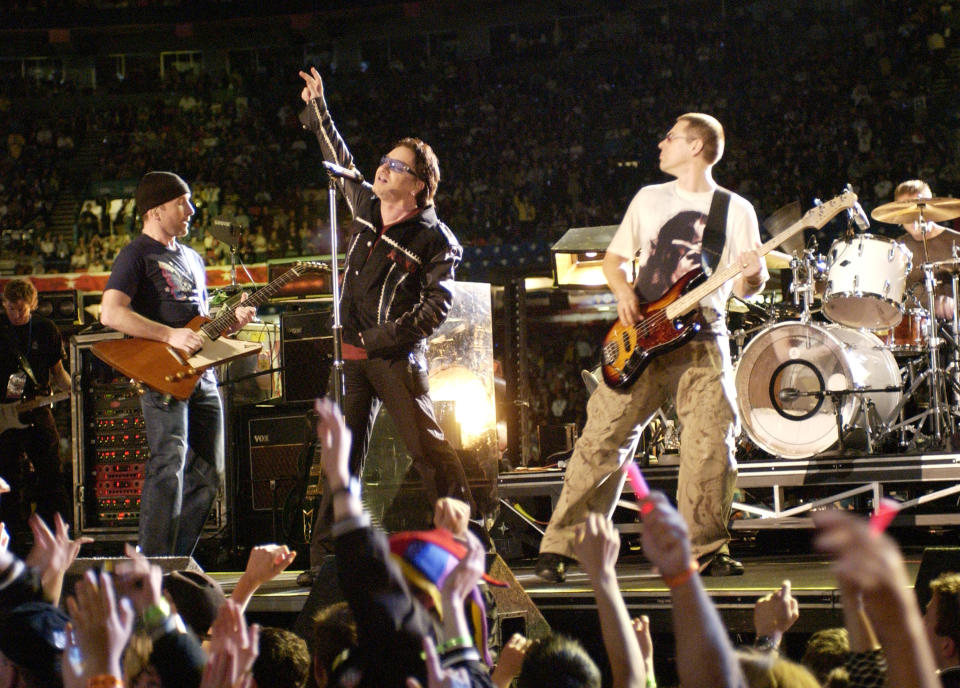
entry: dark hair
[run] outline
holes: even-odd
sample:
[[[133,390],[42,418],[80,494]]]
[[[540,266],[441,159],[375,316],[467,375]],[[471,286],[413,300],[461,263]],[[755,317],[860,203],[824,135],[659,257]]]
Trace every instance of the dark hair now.
[[[581,644],[577,641],[559,634],[553,634],[534,643],[525,656],[520,673],[517,678],[517,688],[600,688],[601,683],[600,671]]]
[[[33,308],[36,306],[38,293],[34,285],[29,280],[21,279],[13,279],[6,283],[3,290],[3,299],[11,304],[22,301],[28,303]]]
[[[310,669],[310,658],[306,643],[302,638],[289,630],[273,627],[262,627],[260,634],[258,655],[252,667],[252,673],[258,688],[303,688],[306,684]]]
[[[438,159],[433,150],[430,146],[418,138],[406,137],[397,141],[393,148],[402,146],[412,151],[415,157],[414,169],[417,177],[424,183],[424,188],[416,196],[417,205],[422,208],[433,204],[433,200],[440,181],[440,171]]]
[[[353,614],[346,602],[338,602],[321,609],[314,618],[312,645],[312,654],[317,666],[323,669],[328,677],[332,672],[332,666],[336,658],[345,650],[358,647],[358,639],[356,622]]]

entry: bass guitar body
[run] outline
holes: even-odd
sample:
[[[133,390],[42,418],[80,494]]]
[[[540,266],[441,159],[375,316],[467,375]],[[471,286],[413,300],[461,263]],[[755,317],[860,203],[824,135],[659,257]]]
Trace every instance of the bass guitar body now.
[[[701,318],[699,309],[671,319],[666,316],[666,308],[684,294],[704,282],[706,278],[702,270],[698,268],[689,272],[677,281],[664,295],[655,301],[640,303],[641,318],[636,324],[626,326],[618,319],[606,334],[601,346],[601,369],[604,380],[608,387],[615,389],[626,389],[635,382],[653,358],[678,348],[690,339],[700,330]]]

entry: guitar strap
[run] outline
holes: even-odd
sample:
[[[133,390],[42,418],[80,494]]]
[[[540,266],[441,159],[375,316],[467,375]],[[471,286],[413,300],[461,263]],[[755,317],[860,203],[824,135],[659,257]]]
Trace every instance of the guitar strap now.
[[[701,265],[705,274],[709,277],[718,266],[725,242],[727,216],[731,195],[728,190],[718,186],[714,192],[702,240],[701,253]]]

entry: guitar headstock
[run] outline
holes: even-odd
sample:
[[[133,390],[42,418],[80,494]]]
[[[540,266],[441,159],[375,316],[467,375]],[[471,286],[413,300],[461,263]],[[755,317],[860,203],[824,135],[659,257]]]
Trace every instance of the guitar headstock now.
[[[292,270],[296,271],[296,275],[300,275],[311,272],[321,272],[330,271],[330,268],[328,264],[321,261],[298,261],[294,263]]]
[[[858,199],[857,195],[851,190],[847,189],[841,194],[826,202],[812,208],[806,212],[802,219],[805,227],[810,227],[821,228],[835,216],[842,211],[853,208],[856,204]]]

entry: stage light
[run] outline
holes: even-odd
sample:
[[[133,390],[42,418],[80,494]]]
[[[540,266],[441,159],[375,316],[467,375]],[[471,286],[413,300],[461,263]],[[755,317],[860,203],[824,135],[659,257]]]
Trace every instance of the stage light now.
[[[605,251],[617,229],[617,225],[571,228],[551,248],[553,260],[555,286],[570,286],[606,288],[607,284],[602,268]]]
[[[488,390],[478,375],[469,369],[458,365],[433,370],[429,377],[431,397],[435,403],[446,402],[453,402],[456,421],[460,431],[459,445],[466,449],[473,449],[487,440],[488,433],[495,431],[496,423],[494,402],[492,396],[492,390]],[[453,444],[457,446],[456,438],[450,438]]]

